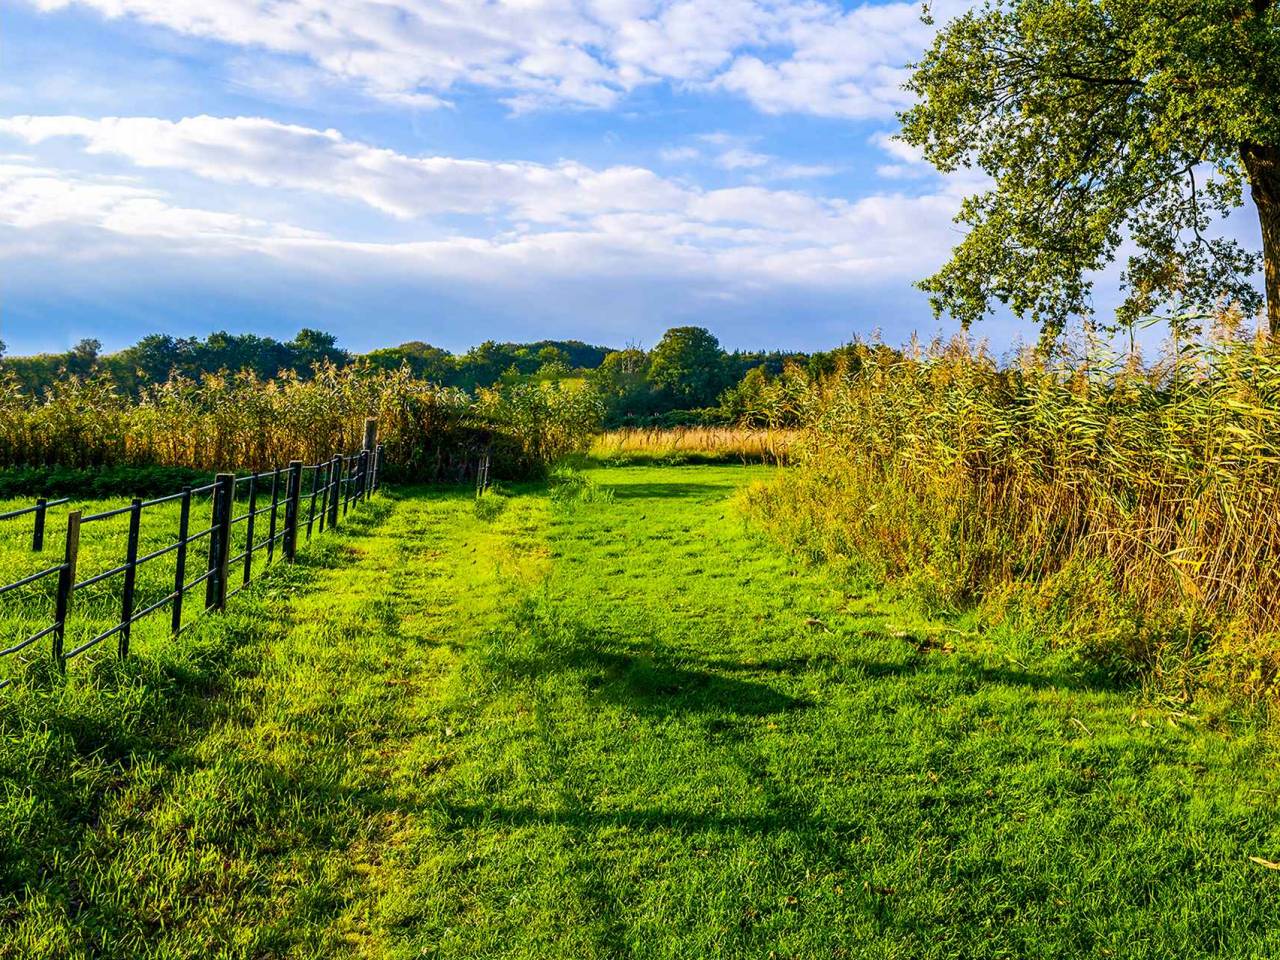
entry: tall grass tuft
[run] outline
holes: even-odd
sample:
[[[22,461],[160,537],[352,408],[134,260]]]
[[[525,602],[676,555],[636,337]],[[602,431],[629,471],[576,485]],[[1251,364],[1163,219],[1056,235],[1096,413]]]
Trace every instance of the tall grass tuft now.
[[[1047,627],[1057,642],[1078,643],[1121,666],[1140,667],[1187,681],[1211,673],[1254,695],[1274,690],[1280,670],[1280,349],[1273,342],[1223,329],[1197,342],[1176,344],[1159,363],[1144,366],[1136,356],[1114,356],[1096,344],[1050,361],[1029,350],[1004,363],[965,340],[900,351],[862,345],[854,368],[811,387],[805,406],[806,428],[793,449],[794,468],[779,483],[751,491],[753,511],[781,536],[820,558],[856,560],[944,605],[982,604],[992,615],[1020,615]]]
[[[684,463],[752,463],[785,464],[798,431],[790,428],[728,427],[624,428],[604,432],[595,438],[587,452],[590,459],[605,464]]]

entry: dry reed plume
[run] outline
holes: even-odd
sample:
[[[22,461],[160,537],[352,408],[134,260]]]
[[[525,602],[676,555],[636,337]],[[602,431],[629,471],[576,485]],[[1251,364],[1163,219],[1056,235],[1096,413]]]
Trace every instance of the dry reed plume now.
[[[640,462],[655,461],[774,463],[786,463],[799,432],[791,429],[763,429],[740,427],[691,427],[655,428],[625,428],[605,432],[596,438],[589,449],[589,457],[604,462]]]

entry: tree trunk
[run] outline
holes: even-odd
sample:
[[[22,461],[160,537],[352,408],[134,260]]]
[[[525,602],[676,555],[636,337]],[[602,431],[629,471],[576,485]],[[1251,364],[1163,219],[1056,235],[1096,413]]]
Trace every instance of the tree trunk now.
[[[1280,337],[1280,147],[1247,144],[1242,149],[1242,159],[1250,181],[1252,197],[1256,206],[1261,226],[1266,294],[1266,312],[1270,334]]]

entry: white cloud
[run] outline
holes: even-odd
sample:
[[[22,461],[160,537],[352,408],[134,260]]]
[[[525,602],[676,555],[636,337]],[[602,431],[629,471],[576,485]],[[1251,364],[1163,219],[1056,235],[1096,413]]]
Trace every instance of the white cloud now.
[[[0,223],[26,232],[52,226],[91,227],[126,236],[181,240],[199,245],[224,244],[235,247],[256,244],[268,239],[314,239],[321,235],[233,213],[211,211],[175,205],[159,192],[108,177],[81,177],[28,163],[0,163]]]
[[[142,238],[172,237],[190,244],[231,244],[281,257],[348,256],[467,276],[501,277],[505,272],[537,268],[563,276],[642,273],[695,274],[739,286],[768,282],[832,286],[922,274],[949,248],[958,195],[944,183],[926,196],[886,195],[853,201],[756,186],[705,191],[637,167],[591,168],[568,161],[553,165],[410,156],[348,139],[336,130],[317,130],[256,118],[195,117],[175,122],[151,118],[16,117],[0,121],[0,131],[40,149],[52,138],[74,138],[88,154],[125,158],[136,170],[165,169],[201,179],[164,190],[138,182],[12,163],[0,169],[0,224],[27,231],[64,223]],[[334,198],[361,203],[403,221],[386,237],[373,240],[309,232],[228,211],[202,209],[211,193],[202,180],[247,186],[235,194],[238,206],[258,211],[258,189],[275,210],[292,204],[298,215],[285,218],[310,223]],[[449,223],[454,214],[478,218],[465,229]],[[186,190],[198,203],[170,195]],[[404,239],[412,231],[432,239]]]
[[[721,153],[716,160],[716,164],[728,170],[755,169],[766,166],[773,162],[776,158],[768,155],[741,148],[734,148]]]
[[[606,109],[636,87],[657,82],[735,92],[769,113],[798,112],[853,118],[885,118],[904,105],[904,67],[927,43],[933,30],[919,21],[919,2],[864,3],[849,10],[832,0],[341,0],[28,0],[43,11],[82,6],[112,18],[127,17],[182,33],[291,58],[304,58],[332,77],[392,102],[426,108],[439,107],[460,89],[474,86],[495,91],[518,111],[553,105]],[[291,96],[316,84],[293,67],[247,69],[247,82],[257,87],[278,81]],[[966,8],[965,0],[942,0],[933,6],[940,19]]]
[[[682,147],[674,147],[661,150],[659,155],[662,160],[667,163],[679,163],[698,160],[702,156],[701,151],[694,147],[684,146]]]

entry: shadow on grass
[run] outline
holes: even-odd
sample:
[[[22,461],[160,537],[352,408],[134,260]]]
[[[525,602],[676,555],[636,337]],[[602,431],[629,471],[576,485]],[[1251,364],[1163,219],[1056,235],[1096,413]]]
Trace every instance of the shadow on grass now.
[[[783,693],[766,684],[723,676],[711,671],[688,668],[650,656],[602,651],[580,651],[562,661],[566,667],[588,671],[588,686],[604,699],[643,713],[710,713],[758,717],[804,709],[812,705],[810,701]]]
[[[1078,692],[1123,692],[1133,689],[1137,681],[1128,676],[1116,674],[1098,665],[1082,664],[1071,667],[1049,668],[1042,672],[1010,665],[992,666],[972,656],[931,652],[914,654],[902,660],[880,659],[830,653],[758,660],[707,659],[699,661],[700,665],[720,672],[801,675],[814,671],[840,671],[874,680],[900,678],[926,673],[945,675],[956,680],[1025,688],[1036,691],[1059,690]]]
[[[646,483],[619,484],[606,483],[616,499],[664,499],[695,498],[713,500],[722,499],[740,488],[736,485],[724,483],[713,483],[650,482]]]
[[[758,815],[738,815],[653,808],[603,811],[577,809],[559,810],[542,810],[531,807],[444,803],[441,808],[453,828],[486,826],[492,824],[517,827],[534,826],[560,826],[587,831],[624,827],[644,830],[669,829],[684,832],[739,832],[765,835],[790,834],[828,836],[860,836],[861,825],[842,823],[814,817],[810,811],[788,802],[783,802],[780,809]]]
[[[489,668],[511,677],[541,677],[559,673],[583,674],[585,684],[593,696],[643,714],[715,713],[724,715],[760,717],[808,708],[812,702],[782,692],[770,684],[733,677],[677,657],[669,657],[575,618],[567,618],[557,607],[529,602],[514,611],[506,627],[506,638],[517,642],[489,648],[485,656]]]

